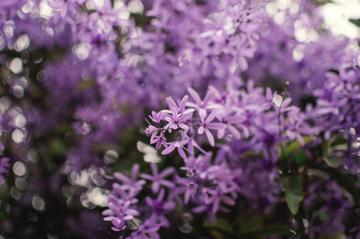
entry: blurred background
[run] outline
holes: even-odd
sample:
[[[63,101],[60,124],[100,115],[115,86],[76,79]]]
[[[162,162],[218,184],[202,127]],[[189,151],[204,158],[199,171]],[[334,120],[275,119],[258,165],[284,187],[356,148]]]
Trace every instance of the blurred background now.
[[[139,162],[146,167],[147,164],[143,162],[144,154],[136,148],[137,141],[148,142],[143,133],[146,122],[136,121],[139,125],[128,127],[121,131],[122,138],[113,132],[111,122],[119,120],[119,127],[133,122],[133,118],[120,120],[106,111],[110,109],[89,110],[95,103],[101,90],[111,92],[111,97],[123,96],[108,86],[104,89],[94,89],[94,80],[84,72],[76,71],[83,66],[82,62],[73,66],[57,64],[50,66],[48,71],[44,71],[45,62],[53,63],[65,55],[65,50],[69,51],[76,60],[86,61],[89,57],[90,51],[87,44],[78,44],[74,46],[48,46],[49,36],[39,39],[45,43],[40,47],[33,47],[28,35],[23,34],[12,43],[12,47],[8,49],[4,38],[0,38],[0,81],[0,112],[5,112],[13,106],[10,116],[13,123],[11,135],[7,139],[8,144],[12,146],[5,150],[9,155],[16,155],[11,168],[12,174],[8,176],[8,184],[0,184],[0,239],[91,239],[98,238],[105,239],[120,238],[119,234],[110,230],[110,223],[104,222],[101,214],[106,205],[108,190],[111,186],[111,173],[123,170],[129,170],[134,162]],[[335,34],[353,39],[360,38],[360,0],[314,0],[318,5],[325,22],[324,27]],[[294,13],[299,7],[290,0],[275,0],[268,3],[265,8],[267,13],[273,17],[275,22],[280,25],[286,21],[283,9],[294,9]],[[149,19],[143,16],[151,1],[129,0],[127,11],[121,16],[124,21],[133,16],[140,26],[148,24]],[[95,119],[103,114],[110,118],[106,124],[98,126],[102,131],[95,140],[96,144],[89,146],[94,141],[78,141],[80,135],[85,135],[92,130],[93,125],[75,121],[84,117]],[[311,42],[318,37],[317,33],[305,31],[301,26],[295,29],[296,41]],[[40,113],[30,108],[28,112],[23,112],[20,106],[28,106],[34,105],[46,112],[51,112],[53,118],[41,118]],[[49,18],[53,12],[45,0],[41,4],[39,15],[45,19]],[[51,81],[47,84],[41,84],[39,79],[45,78],[54,79],[62,77],[70,82],[71,86],[64,86],[61,81]],[[36,129],[32,134],[34,141],[30,142],[29,147],[22,148],[20,144],[28,144],[27,124]],[[91,164],[93,154],[95,154],[104,166],[100,169]],[[123,42],[120,36],[111,52],[121,52]],[[5,34],[12,35],[12,22],[6,22],[3,27]],[[84,98],[63,93],[69,92],[75,85]],[[133,113],[131,105],[122,104],[120,108],[122,112]],[[76,111],[73,101],[80,107],[87,104],[91,106],[80,112]],[[100,45],[108,39],[91,39],[91,44]],[[59,99],[64,100],[66,108],[50,103]],[[135,98],[138,93],[131,88],[128,97],[132,100],[132,93]],[[109,142],[103,142],[102,137],[114,134]],[[66,33],[58,39],[71,42]],[[25,114],[33,116],[34,122],[27,122]],[[71,82],[75,74],[83,80],[77,82]],[[87,158],[81,164],[75,165],[80,157]],[[140,101],[152,100],[146,94]],[[33,29],[32,36],[38,36],[37,29]],[[103,52],[101,48],[96,54],[101,58]],[[103,61],[117,61],[116,56],[112,58]],[[91,154],[81,150],[91,148]],[[54,33],[50,30],[45,29],[51,37]],[[101,4],[101,0],[94,0],[95,4]],[[142,86],[143,82],[137,80],[136,84]],[[122,30],[114,29],[121,36]],[[55,118],[60,120],[55,123],[51,121]],[[0,0],[6,2],[11,4],[11,0]],[[92,64],[89,71],[96,67]],[[24,7],[22,11],[26,12],[28,8]],[[95,99],[89,103],[86,99]],[[109,40],[114,36],[108,34]],[[61,88],[60,94],[56,89]],[[103,17],[99,13],[98,18]],[[144,114],[148,113],[146,108]],[[76,61],[72,59],[68,62]]]

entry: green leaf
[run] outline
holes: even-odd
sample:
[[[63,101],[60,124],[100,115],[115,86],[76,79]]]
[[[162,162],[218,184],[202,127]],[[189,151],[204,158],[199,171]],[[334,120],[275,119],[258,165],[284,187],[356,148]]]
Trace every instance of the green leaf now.
[[[340,165],[341,167],[342,161],[341,159],[336,157],[329,156],[325,157],[327,156],[323,157],[323,159],[329,167],[336,168],[338,168]]]
[[[340,152],[344,152],[347,148],[347,142],[343,142],[341,138],[336,138],[325,143],[324,146],[325,152],[324,150],[324,155],[323,159],[328,166],[333,168],[337,168],[342,165],[343,158],[343,154]]]
[[[0,210],[0,221],[3,221],[4,220],[6,216],[4,211]]]
[[[151,21],[154,17],[144,16],[146,15],[133,13],[131,15],[134,19],[137,26],[145,26],[150,25]]]
[[[208,228],[213,228],[218,229],[225,232],[232,233],[233,233],[232,227],[230,223],[227,220],[220,218],[218,219],[217,219],[215,223],[211,222],[210,220],[206,220],[203,225],[203,227]]]
[[[246,233],[251,232],[258,231],[263,228],[264,224],[263,218],[260,216],[256,216],[249,218],[246,222],[241,224],[240,227],[240,232],[242,233]]]
[[[96,81],[95,81],[91,79],[84,79],[80,81],[77,86],[77,89],[81,90],[85,90],[93,87],[96,86]]]
[[[266,239],[272,236],[285,236],[289,239],[292,234],[288,226],[287,225],[279,224],[271,224],[265,226],[259,230],[253,232],[245,233],[238,234],[239,237],[237,238],[241,239],[245,238],[258,239]]]
[[[349,21],[358,27],[360,27],[360,18],[356,19],[349,19]]]
[[[307,162],[308,158],[305,152],[303,151],[301,151],[295,155],[293,156],[295,157],[293,157],[295,161],[298,166],[302,166],[303,165]]]
[[[315,4],[316,4],[320,6],[330,3],[334,3],[333,2],[332,0],[314,0]]]
[[[285,190],[285,199],[288,207],[290,211],[293,215],[296,215],[300,207],[300,205],[304,197],[303,189],[302,188],[301,181],[299,177],[295,175],[290,175],[292,176],[286,176],[282,178],[282,182]]]
[[[290,158],[288,157],[293,156],[297,152],[304,146],[302,145],[301,145],[299,141],[295,141],[286,146],[283,152],[283,155],[281,155],[285,158]],[[305,144],[306,144],[312,141],[314,139],[310,137],[304,137],[304,140]]]
[[[51,142],[50,149],[51,155],[54,157],[58,157],[62,156],[65,152],[66,150],[66,146],[64,141],[60,139],[55,139],[55,140]]]
[[[331,234],[324,234],[320,235],[319,239],[345,239],[348,237],[344,234],[339,232]]]

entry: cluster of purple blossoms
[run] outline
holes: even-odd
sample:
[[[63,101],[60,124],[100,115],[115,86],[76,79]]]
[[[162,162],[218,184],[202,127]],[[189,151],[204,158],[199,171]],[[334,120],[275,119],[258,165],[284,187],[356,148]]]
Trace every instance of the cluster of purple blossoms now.
[[[318,4],[327,1],[310,0],[23,0],[0,0],[0,238],[110,238],[148,239],[169,238],[333,238],[360,238],[360,53],[359,40],[336,35],[324,27]],[[144,143],[148,138],[150,145]]]
[[[174,184],[166,178],[174,175],[174,168],[168,168],[159,173],[156,165],[151,163],[152,175],[144,174],[139,175],[139,165],[135,164],[132,168],[130,177],[121,173],[115,173],[114,176],[117,182],[112,185],[113,190],[108,199],[108,209],[104,211],[105,219],[112,222],[114,231],[122,231],[126,229],[134,230],[129,236],[129,238],[139,239],[142,238],[159,238],[158,231],[160,227],[169,227],[170,223],[166,217],[166,214],[173,210],[175,205],[171,196],[166,189],[174,188]],[[151,182],[151,193],[153,197],[147,196],[141,201],[138,200],[137,196],[148,189],[144,188],[146,183],[145,179]],[[148,192],[146,195],[150,195]]]
[[[351,213],[351,203],[346,199],[342,188],[337,184],[335,182],[328,179],[323,182],[319,182],[310,186],[308,190],[309,197],[305,200],[304,204],[310,208],[320,208],[316,214],[312,214],[309,220],[308,229],[313,237],[320,233],[327,235],[334,234],[339,234],[345,232],[346,229],[343,224],[343,221],[346,213]]]
[[[157,112],[152,112],[150,118],[153,123],[145,130],[150,139],[150,144],[156,144],[157,149],[164,147],[162,154],[165,155],[170,153],[176,149],[181,157],[185,159],[189,156],[194,156],[198,151],[202,154],[206,154],[211,153],[200,147],[206,142],[214,147],[215,145],[215,139],[221,140],[225,144],[234,140],[240,140],[245,142],[249,142],[255,151],[265,152],[265,157],[271,160],[275,160],[277,155],[275,149],[276,143],[296,140],[304,145],[304,140],[303,136],[313,134],[314,129],[310,128],[306,121],[306,114],[303,114],[298,107],[292,106],[290,98],[283,99],[281,95],[272,92],[268,89],[265,94],[263,89],[255,87],[250,81],[245,87],[237,89],[232,89],[227,92],[219,92],[214,87],[210,87],[203,99],[191,88],[187,89],[192,100],[188,100],[188,96],[183,97],[181,101],[177,103],[171,98],[166,98],[170,110],[164,110]]]
[[[275,169],[274,164],[279,156],[278,147],[281,143],[296,141],[303,145],[305,136],[314,133],[306,121],[306,117],[298,107],[289,105],[292,101],[288,98],[284,100],[281,95],[271,93],[269,89],[264,92],[261,88],[254,87],[251,81],[245,87],[221,93],[211,86],[203,99],[192,88],[188,89],[189,95],[176,102],[171,98],[167,98],[169,109],[153,112],[149,117],[152,123],[145,131],[150,138],[150,143],[155,145],[158,150],[162,150],[164,156],[176,151],[183,161],[183,177],[178,176],[174,182],[178,184],[173,190],[177,196],[181,196],[183,203],[195,205],[190,211],[197,213],[207,213],[215,221],[217,212],[229,212],[229,207],[234,206],[240,195],[251,202],[251,206],[263,210],[273,206],[280,194],[279,175]],[[220,148],[217,154],[205,149],[207,145]],[[254,159],[245,155],[250,151],[257,155]]]
[[[344,139],[343,145],[339,147],[332,153],[342,158],[344,167],[355,175],[359,175],[360,170],[359,159],[359,154],[360,150],[359,145],[359,135],[360,125],[358,120],[360,115],[359,114],[360,98],[359,73],[352,69],[341,69],[339,75],[330,73],[328,77],[329,78],[323,88],[316,91],[315,94],[318,98],[318,106],[314,114],[317,119],[324,122],[320,127],[324,133],[325,137],[329,138],[335,134]]]
[[[283,178],[293,178],[293,170],[303,171],[303,167],[281,166],[284,160],[303,160],[313,160],[311,167],[317,167],[318,159],[313,147],[320,147],[324,143],[332,145],[324,157],[327,165],[334,168],[343,165],[346,172],[358,177],[359,149],[358,137],[359,75],[358,54],[344,50],[349,45],[349,41],[329,34],[318,35],[308,42],[301,42],[297,37],[294,25],[275,23],[272,18],[262,16],[260,21],[268,21],[268,32],[260,33],[261,22],[254,28],[247,28],[256,30],[253,40],[253,48],[248,55],[250,63],[244,58],[236,61],[237,69],[232,67],[232,62],[226,52],[228,48],[224,44],[216,61],[227,64],[221,66],[222,73],[227,68],[228,74],[221,74],[215,65],[210,69],[203,71],[195,59],[187,58],[190,63],[198,69],[197,79],[203,78],[203,72],[212,73],[205,85],[213,84],[204,93],[204,86],[194,81],[191,85],[199,91],[188,88],[188,95],[176,100],[172,97],[165,98],[169,108],[154,112],[148,117],[150,125],[144,130],[150,139],[150,143],[166,157],[171,156],[182,161],[180,175],[176,176],[174,189],[169,192],[181,197],[176,201],[183,205],[192,205],[189,210],[195,213],[206,213],[216,222],[218,212],[226,213],[244,197],[252,207],[268,212],[274,211],[281,201]],[[311,33],[319,34],[317,26],[321,20],[318,16],[310,20],[309,16],[315,15],[310,3],[300,1],[301,10],[285,12],[291,23],[299,25]],[[348,199],[342,198],[345,208],[340,210],[338,225],[343,225],[343,220],[354,205]],[[314,238],[326,232],[316,229],[306,230]],[[347,232],[339,227],[335,227],[334,231],[340,235]],[[338,137],[344,138],[342,142],[333,146]],[[351,65],[344,59],[352,54]],[[359,226],[355,225],[352,230],[355,236]],[[305,204],[309,209],[317,207],[306,202]],[[338,196],[344,198],[344,191],[339,191]],[[276,91],[257,86],[273,87]],[[330,223],[332,219],[324,218],[324,222]],[[220,85],[217,79],[225,79]],[[330,204],[331,199],[323,197]],[[306,20],[299,22],[300,16]],[[322,58],[328,61],[317,62]],[[314,180],[313,187],[319,184]],[[316,222],[310,219],[315,228]],[[293,104],[289,95],[295,99]],[[195,58],[195,53],[188,54]],[[243,80],[238,75],[242,72]],[[360,185],[355,184],[356,191]],[[199,57],[200,61],[207,57]],[[193,71],[187,70],[191,76]],[[211,48],[217,43],[211,43]],[[218,36],[212,32],[211,36]]]

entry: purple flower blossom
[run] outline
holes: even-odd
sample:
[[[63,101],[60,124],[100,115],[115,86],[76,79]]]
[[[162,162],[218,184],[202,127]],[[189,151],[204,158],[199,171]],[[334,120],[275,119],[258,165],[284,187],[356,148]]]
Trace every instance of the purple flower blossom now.
[[[159,173],[158,169],[157,164],[152,163],[151,166],[152,175],[146,174],[141,174],[141,177],[147,180],[152,182],[152,184],[151,188],[152,192],[157,193],[160,189],[161,187],[172,188],[175,186],[172,182],[166,179],[164,178],[166,178],[173,175],[175,171],[174,168],[167,168],[163,170],[163,171]]]
[[[139,172],[140,172],[140,168],[138,164],[135,164],[132,168],[130,177],[128,177],[122,173],[115,173],[114,176],[117,181],[121,183],[121,187],[122,189],[133,193],[134,194],[135,194],[139,193],[142,189],[145,183],[145,181],[140,179],[141,180],[138,180]],[[114,186],[118,185],[119,184],[115,184]]]
[[[105,216],[104,220],[109,221],[113,224],[112,229],[116,231],[120,231],[124,230],[127,226],[128,221],[135,219],[136,216],[139,216],[139,212],[131,207],[132,206],[132,202],[128,201],[124,201],[121,199],[117,199],[116,197],[110,196],[109,199],[108,205],[108,209],[103,212],[104,217]]]
[[[180,128],[184,130],[188,130],[189,129],[187,125],[184,122],[189,118],[189,114],[190,114],[195,110],[189,109],[185,110],[185,106],[187,101],[187,97],[184,97],[180,103],[179,107],[171,98],[167,98],[167,100],[169,107],[170,111],[164,110],[166,111],[161,111],[167,114],[164,117],[165,121],[169,122],[165,125],[165,128],[169,129],[171,132],[172,128],[174,130]]]
[[[164,190],[160,190],[160,191],[156,199],[153,199],[149,197],[146,197],[145,200],[147,204],[151,209],[152,207],[152,216],[149,218],[154,218],[158,223],[160,225],[164,227],[166,227],[170,226],[170,224],[166,217],[165,218],[164,214],[170,212],[175,206],[174,202],[170,201],[165,201],[164,196],[166,195],[165,194]]]
[[[160,230],[160,225],[156,224],[158,223],[154,221],[154,218],[152,218],[147,220],[142,224],[141,224],[139,228],[128,237],[130,239],[160,239],[160,237],[158,233],[159,228]]]
[[[156,144],[157,148],[164,146],[163,154],[169,154],[177,148],[180,156],[185,160],[188,153],[193,152],[192,147],[197,149],[202,153],[206,152],[200,147],[203,142],[200,138],[196,136],[195,131],[199,135],[205,134],[207,139],[211,146],[215,147],[215,138],[213,133],[217,133],[218,138],[224,138],[229,141],[236,139],[245,139],[253,143],[255,148],[261,149],[264,144],[270,145],[263,138],[264,133],[281,135],[281,140],[296,140],[303,144],[304,143],[303,136],[316,133],[316,129],[311,129],[307,121],[307,117],[297,106],[290,105],[291,99],[288,98],[281,102],[278,107],[271,108],[274,96],[281,97],[278,95],[273,95],[269,89],[265,93],[259,88],[254,87],[251,81],[246,87],[239,92],[231,91],[227,92],[226,100],[221,102],[216,100],[220,93],[212,87],[208,90],[206,98],[203,103],[193,89],[188,89],[197,103],[189,102],[180,108],[186,111],[187,106],[198,114],[189,114],[185,121],[181,122],[180,128],[169,119],[160,119],[155,122],[156,126],[150,124],[147,133],[152,136],[150,143]],[[176,131],[177,141],[168,142],[167,135]],[[174,114],[178,114],[175,102],[171,100],[169,105]],[[276,152],[271,147],[270,152]],[[170,110],[163,110],[160,112],[167,112]],[[183,99],[187,99],[186,95]]]
[[[0,160],[0,184],[2,184],[5,180],[5,178],[4,178],[8,171],[10,167],[10,159],[6,157],[1,157]]]
[[[219,130],[224,128],[226,126],[221,123],[212,123],[216,116],[216,114],[217,113],[213,112],[205,119],[205,115],[201,114],[200,115],[201,124],[198,130],[198,134],[202,134],[205,132],[207,138],[211,146],[214,146],[215,144],[214,136],[212,134],[210,130],[210,129],[215,130]]]

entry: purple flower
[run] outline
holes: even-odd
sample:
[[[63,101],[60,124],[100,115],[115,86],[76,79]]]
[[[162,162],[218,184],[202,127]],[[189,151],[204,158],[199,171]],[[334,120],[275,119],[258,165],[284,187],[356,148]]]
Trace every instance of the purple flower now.
[[[149,181],[151,181],[152,185],[151,188],[152,192],[157,193],[160,189],[161,187],[172,188],[175,186],[174,183],[166,179],[164,179],[174,174],[175,171],[174,168],[169,167],[169,168],[164,169],[163,171],[159,173],[158,168],[156,164],[152,163],[151,166],[152,175],[146,174],[141,174],[141,177]]]
[[[147,204],[151,209],[152,207],[152,214],[151,218],[154,218],[159,224],[160,225],[166,227],[170,226],[170,224],[166,217],[164,215],[174,209],[175,205],[174,202],[170,201],[165,201],[164,196],[166,195],[165,194],[164,190],[160,190],[160,191],[156,199],[153,199],[149,197],[146,197],[145,200]]]
[[[170,142],[166,143],[165,146],[164,150],[162,152],[163,155],[165,155],[169,154],[175,150],[176,148],[180,156],[184,159],[187,157],[185,152],[184,149],[186,147],[183,147],[189,143],[189,140],[187,139],[185,139],[180,141]]]
[[[183,195],[183,198],[184,204],[188,204],[190,200],[194,200],[196,197],[198,193],[198,189],[199,185],[197,183],[194,178],[182,178],[177,176],[176,179],[176,185],[177,183],[175,194],[178,195]]]
[[[150,144],[155,144],[155,147],[158,151],[162,146],[166,147],[167,144],[166,139],[163,132],[161,132],[160,135],[152,134],[150,140]]]
[[[152,120],[152,121],[156,123],[160,123],[161,119],[162,121],[164,117],[164,115],[162,112],[158,112],[158,113],[154,111],[152,111],[151,116],[148,117]]]
[[[211,205],[210,209],[211,214],[216,214],[220,208],[220,210],[227,210],[221,207],[221,203],[225,203],[226,205],[231,206],[235,205],[235,200],[231,197],[225,194],[220,190],[216,190],[208,188],[203,188],[201,192],[204,205]],[[196,209],[199,210],[199,209],[200,208]]]
[[[131,171],[130,177],[118,172],[114,174],[115,179],[122,184],[120,186],[123,190],[130,191],[135,194],[139,193],[142,189],[145,183],[145,181],[140,179],[139,181],[138,178],[140,170],[140,166],[138,164],[134,164]],[[115,186],[117,185],[116,183]]]
[[[215,130],[220,130],[226,127],[221,123],[215,123],[211,122],[215,119],[217,113],[213,112],[206,118],[206,120],[204,115],[200,114],[201,122],[201,124],[198,130],[198,134],[202,134],[205,132],[207,138],[211,146],[213,146],[215,145],[215,141],[210,129]]]
[[[158,232],[160,228],[160,226],[154,219],[156,218],[151,218],[149,219],[148,219],[143,223],[139,226],[140,227],[127,238],[131,239],[160,239]]]
[[[188,106],[197,110],[200,116],[200,117],[205,118],[206,114],[207,114],[207,110],[211,110],[216,109],[222,107],[213,101],[214,99],[213,91],[208,91],[203,101],[200,97],[199,95],[194,89],[190,88],[187,88],[188,92],[194,101],[195,102],[191,102],[187,103]]]
[[[132,209],[133,204],[131,201],[119,199],[114,196],[110,195],[109,197],[108,208],[110,209],[105,210],[103,213],[104,217],[105,216],[104,220],[107,221],[111,221],[113,225],[112,229],[116,231],[121,231],[126,229],[128,220],[129,221],[135,219],[136,216],[139,216],[139,212],[133,208]]]
[[[318,213],[313,213],[310,217],[309,222],[311,226],[310,230],[310,234],[314,237],[325,234],[325,235],[329,235],[335,233],[341,233],[345,231],[345,227],[343,219],[345,218],[347,213],[349,213],[348,209],[351,207],[351,203],[343,197],[345,196],[343,191],[338,184],[333,181],[328,180],[324,182],[318,181],[313,183],[309,188],[309,197],[305,201],[306,208],[313,211],[317,210]],[[321,202],[320,204],[316,202]]]
[[[191,116],[190,114],[195,110],[191,109],[186,109],[185,111],[186,100],[187,102],[187,97],[184,97],[180,103],[180,106],[176,106],[178,105],[169,97],[167,100],[169,107],[170,111],[163,111],[164,113],[168,113],[164,116],[164,120],[168,122],[165,127],[166,129],[175,130],[179,128],[183,129],[184,130],[188,130],[189,128],[185,123],[185,121]]]
[[[2,184],[5,180],[5,176],[9,170],[10,166],[10,159],[6,157],[1,157],[0,160],[0,184]]]

